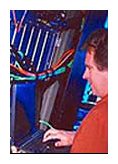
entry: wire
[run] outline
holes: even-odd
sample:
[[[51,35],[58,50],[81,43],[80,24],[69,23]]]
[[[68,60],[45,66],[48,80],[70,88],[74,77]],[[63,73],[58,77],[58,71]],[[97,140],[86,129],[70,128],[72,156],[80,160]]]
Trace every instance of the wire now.
[[[73,57],[75,50],[73,49],[69,49],[71,50],[66,51],[62,56],[57,62],[56,64],[52,65],[51,69],[45,70],[47,71],[42,72],[35,74],[37,73],[26,71],[28,70],[23,69],[19,62],[16,59],[16,65],[10,64],[10,69],[12,73],[10,73],[11,80],[21,81],[28,80],[36,80],[36,79],[40,80],[44,80],[49,77],[56,76],[65,72],[66,72],[66,67],[70,69],[72,67],[73,61]],[[72,58],[71,61],[67,61],[71,58]],[[16,74],[21,74],[19,75],[14,75]],[[63,64],[65,63],[66,65]],[[22,55],[21,53],[20,55]]]
[[[39,123],[43,124],[47,126],[52,129],[55,129],[53,126],[46,121],[42,120],[39,120]]]
[[[15,10],[12,10],[13,18],[14,24],[16,28],[17,26],[17,22],[16,17]]]

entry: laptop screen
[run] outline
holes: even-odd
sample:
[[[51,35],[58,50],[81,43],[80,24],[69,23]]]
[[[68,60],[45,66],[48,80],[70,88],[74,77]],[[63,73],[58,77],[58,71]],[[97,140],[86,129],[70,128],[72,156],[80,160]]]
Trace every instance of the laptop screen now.
[[[49,122],[52,111],[53,110],[55,101],[59,87],[59,83],[60,82],[56,81],[50,85],[46,88],[45,89],[38,84],[39,87],[37,87],[37,84],[36,82],[32,83],[25,83],[13,84],[11,87],[11,104],[10,111],[11,109],[10,116],[10,132],[11,138],[13,143],[17,143],[19,142],[28,136],[32,135],[33,134],[38,130],[46,130],[47,128],[47,126],[46,125],[41,123],[40,120],[43,120]]]

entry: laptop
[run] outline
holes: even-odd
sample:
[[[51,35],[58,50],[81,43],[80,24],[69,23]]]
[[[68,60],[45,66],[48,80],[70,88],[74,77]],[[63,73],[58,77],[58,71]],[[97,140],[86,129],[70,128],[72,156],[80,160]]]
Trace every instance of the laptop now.
[[[30,97],[31,95],[29,89],[33,88],[34,89],[36,84],[27,84],[27,90],[24,90],[24,86],[22,86],[26,84],[13,84],[11,91],[11,95],[10,120],[10,142],[11,146],[14,145],[17,147],[20,153],[40,154],[48,153],[51,154],[60,154],[69,153],[70,149],[70,146],[57,148],[55,146],[55,142],[59,140],[57,139],[50,140],[44,143],[42,142],[43,136],[45,132],[49,128],[42,124],[39,124],[39,117],[47,122],[48,122],[49,118],[49,112],[51,116],[51,113],[56,96],[58,89],[58,82],[56,82],[50,86],[45,92],[43,95],[44,97],[42,101],[42,106],[40,110],[37,107],[36,102],[32,99],[36,99],[35,96],[33,98]],[[25,100],[21,95],[20,97],[20,93],[23,89],[24,94],[26,97],[25,98],[29,96],[29,101],[33,101],[33,103],[31,102],[33,110],[35,114],[33,116],[31,121],[28,117],[31,113],[26,110],[28,104],[25,104]],[[50,99],[46,100],[45,96],[47,96],[47,94],[51,94],[51,92],[53,95],[53,100],[51,96],[51,105],[45,104],[50,102]],[[54,90],[53,94],[52,92],[53,90]],[[49,110],[48,111],[48,112],[45,111]],[[26,95],[25,94],[26,91]]]

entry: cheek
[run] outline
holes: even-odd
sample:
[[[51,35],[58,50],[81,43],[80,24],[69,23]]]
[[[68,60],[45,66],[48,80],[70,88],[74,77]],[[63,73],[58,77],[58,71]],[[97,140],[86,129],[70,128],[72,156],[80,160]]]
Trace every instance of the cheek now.
[[[97,73],[93,74],[91,77],[92,87],[96,93],[97,91],[98,93],[99,89],[100,91],[103,84],[103,81],[101,77],[100,79],[100,75]]]
[[[91,72],[90,77],[90,81],[92,85],[93,88],[94,86],[94,89],[98,87],[100,83],[99,75],[95,74],[97,73]]]

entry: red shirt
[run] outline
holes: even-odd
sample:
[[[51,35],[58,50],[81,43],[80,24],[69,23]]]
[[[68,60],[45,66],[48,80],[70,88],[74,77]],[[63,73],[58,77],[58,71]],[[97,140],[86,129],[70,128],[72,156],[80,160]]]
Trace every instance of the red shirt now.
[[[98,102],[98,104],[91,110],[83,121],[75,136],[72,147],[70,152],[73,153],[108,153],[108,96],[105,96],[102,100]]]

